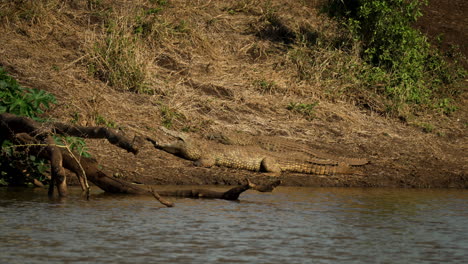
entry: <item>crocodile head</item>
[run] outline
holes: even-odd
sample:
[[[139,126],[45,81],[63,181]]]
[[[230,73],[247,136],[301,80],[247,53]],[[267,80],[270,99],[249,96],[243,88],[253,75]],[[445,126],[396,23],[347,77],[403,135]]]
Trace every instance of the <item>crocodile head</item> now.
[[[162,143],[154,141],[152,142],[155,147],[156,148],[172,154],[186,159],[193,160],[197,160],[201,158],[201,152],[200,147],[195,144],[190,140],[184,137],[177,137],[174,141],[167,143]]]

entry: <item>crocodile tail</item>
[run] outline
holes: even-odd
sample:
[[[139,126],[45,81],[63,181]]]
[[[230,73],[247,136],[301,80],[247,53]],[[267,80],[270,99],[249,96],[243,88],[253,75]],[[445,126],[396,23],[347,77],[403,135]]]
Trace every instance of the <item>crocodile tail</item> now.
[[[369,160],[361,158],[339,158],[338,160],[347,164],[351,166],[361,166],[365,165],[369,163]]]
[[[358,172],[355,168],[351,167],[347,164],[343,163],[339,163],[338,165],[323,165],[310,163],[296,162],[284,162],[279,166],[281,166],[281,170],[286,171],[296,172],[303,173],[320,175],[324,175],[347,174],[353,174]]]
[[[303,152],[314,157],[320,157],[320,159],[331,160],[339,162],[345,163],[351,166],[361,166],[365,165],[369,163],[369,160],[368,160],[364,158],[351,158],[338,156],[331,154],[330,154],[316,150],[306,149],[307,150],[303,150]]]
[[[311,174],[326,175],[331,175],[335,174],[334,168],[338,166],[328,165],[323,165],[305,162],[295,161],[294,162],[288,161],[283,161],[278,164],[280,167],[282,171],[287,171],[294,172]]]
[[[336,173],[336,168],[339,166],[329,165],[309,164],[308,163],[306,167],[305,165],[305,173],[320,175],[335,175]]]
[[[339,165],[335,167],[335,173],[338,174],[361,174],[361,172],[358,168],[354,167],[351,167],[351,164],[344,163],[340,163]],[[352,166],[357,166],[355,165],[354,165]]]

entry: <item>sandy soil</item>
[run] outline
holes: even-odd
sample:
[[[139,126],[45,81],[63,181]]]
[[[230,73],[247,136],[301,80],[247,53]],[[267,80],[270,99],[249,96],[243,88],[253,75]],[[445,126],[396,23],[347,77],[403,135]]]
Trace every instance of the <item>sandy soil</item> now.
[[[275,81],[279,87],[287,90],[293,85],[301,89],[310,88],[305,84],[292,82],[292,77],[276,70],[277,63],[269,59],[252,60],[245,51],[254,43],[264,43],[244,30],[251,21],[249,17],[218,15],[219,9],[210,9],[201,14],[221,18],[231,31],[211,31],[219,46],[210,41],[210,54],[201,55],[179,46],[172,50],[167,46],[157,54],[153,64],[156,85],[161,88],[165,96],[117,91],[89,74],[85,63],[84,44],[89,33],[83,29],[92,26],[92,19],[78,12],[80,7],[68,6],[63,11],[66,15],[44,24],[40,30],[26,23],[13,22],[0,28],[0,65],[6,69],[25,86],[47,90],[57,96],[59,103],[50,113],[54,118],[66,122],[74,121],[82,125],[96,125],[96,115],[116,123],[123,133],[132,138],[136,135],[164,138],[159,128],[165,118],[160,109],[163,105],[172,107],[185,117],[173,124],[178,129],[188,126],[192,137],[200,137],[209,132],[242,130],[253,134],[285,137],[336,155],[368,158],[372,163],[363,167],[364,175],[347,175],[325,176],[297,174],[285,174],[281,175],[285,185],[313,186],[396,187],[413,187],[422,188],[447,187],[468,188],[468,157],[466,92],[461,96],[460,103],[462,107],[451,116],[422,117],[413,123],[385,117],[368,110],[356,107],[353,103],[339,98],[327,99],[318,92],[306,93],[295,92],[285,95],[274,93],[259,94],[252,87],[253,81],[265,76]],[[141,142],[140,152],[136,157],[99,140],[88,140],[89,152],[99,160],[106,172],[131,181],[150,184],[237,184],[247,177],[259,182],[269,179],[264,174],[224,168],[200,168],[187,161],[155,149],[148,142]],[[431,36],[444,33],[448,42],[458,44],[466,54],[466,5],[464,0],[451,1],[432,1],[420,25]],[[284,106],[297,101],[320,102],[315,109],[315,118],[309,119],[288,110]],[[425,122],[433,124],[433,128],[428,131],[418,124]],[[303,6],[298,12],[316,12]]]

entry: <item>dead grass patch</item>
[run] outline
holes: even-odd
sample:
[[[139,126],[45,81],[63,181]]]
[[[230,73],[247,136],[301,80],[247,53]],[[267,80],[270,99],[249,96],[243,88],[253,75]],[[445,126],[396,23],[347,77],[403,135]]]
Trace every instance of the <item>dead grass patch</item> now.
[[[52,14],[56,11],[64,6],[63,1],[53,0],[34,0],[16,1],[0,0],[0,19],[4,21],[7,24],[13,23],[14,24],[24,22],[31,24],[43,24],[47,21],[53,18]]]
[[[147,78],[149,65],[152,61],[148,57],[148,52],[143,42],[135,34],[134,22],[136,9],[127,10],[123,13],[117,11],[93,32],[89,34],[86,45],[88,69],[91,74],[118,90],[142,93],[149,92]]]

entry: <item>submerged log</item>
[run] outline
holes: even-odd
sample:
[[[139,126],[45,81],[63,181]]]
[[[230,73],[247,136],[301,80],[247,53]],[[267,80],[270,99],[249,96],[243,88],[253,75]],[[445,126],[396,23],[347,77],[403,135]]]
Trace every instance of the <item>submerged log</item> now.
[[[99,169],[99,164],[95,159],[83,157],[67,148],[57,146],[52,138],[53,134],[77,136],[87,138],[106,138],[109,142],[134,154],[138,154],[138,148],[129,140],[110,129],[102,127],[92,127],[72,126],[60,123],[40,123],[28,118],[14,115],[4,112],[0,117],[0,143],[7,139],[18,145],[20,150],[27,151],[31,154],[50,160],[52,178],[48,194],[52,194],[55,185],[60,196],[67,196],[65,168],[75,173],[79,179],[80,184],[83,190],[87,189],[87,179],[103,190],[110,193],[139,194],[152,195],[165,206],[174,206],[170,201],[165,200],[162,196],[197,198],[211,198],[231,200],[237,200],[240,194],[249,189],[256,190],[262,192],[271,191],[281,183],[279,180],[270,184],[258,186],[248,181],[243,185],[232,188],[224,192],[219,192],[205,189],[187,190],[181,190],[157,192],[152,189],[145,189],[123,180],[111,177]]]
[[[274,182],[266,185],[258,185],[254,184],[247,179],[247,183],[239,186],[234,187],[228,190],[223,192],[210,190],[206,189],[193,189],[185,190],[163,191],[159,191],[158,193],[163,196],[181,197],[192,198],[207,198],[216,199],[233,200],[237,200],[241,194],[247,190],[251,189],[256,190],[262,192],[271,191],[281,183],[280,179]]]

